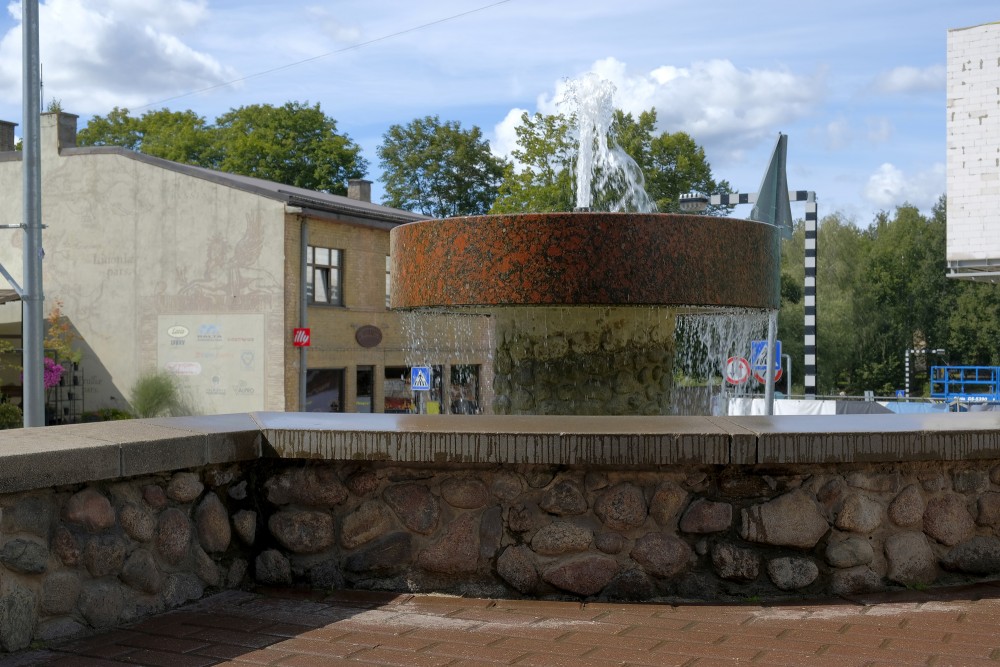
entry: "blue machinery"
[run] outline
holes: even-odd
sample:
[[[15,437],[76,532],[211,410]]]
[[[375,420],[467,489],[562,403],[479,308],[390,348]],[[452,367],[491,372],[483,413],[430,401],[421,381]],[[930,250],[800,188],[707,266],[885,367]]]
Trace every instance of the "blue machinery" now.
[[[930,376],[932,398],[942,399],[948,402],[958,401],[971,403],[1000,401],[1000,367],[990,366],[932,366]]]

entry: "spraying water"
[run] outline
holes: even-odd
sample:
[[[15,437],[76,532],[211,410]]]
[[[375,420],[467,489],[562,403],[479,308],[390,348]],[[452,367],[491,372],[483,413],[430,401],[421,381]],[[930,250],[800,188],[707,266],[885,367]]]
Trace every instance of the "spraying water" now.
[[[582,210],[592,210],[597,200],[602,204],[601,208],[610,212],[655,212],[656,206],[644,189],[644,177],[637,163],[613,140],[612,129],[615,109],[614,104],[615,85],[590,72],[582,78],[569,81],[559,105],[576,123],[575,135],[578,145],[576,168],[576,208]]]

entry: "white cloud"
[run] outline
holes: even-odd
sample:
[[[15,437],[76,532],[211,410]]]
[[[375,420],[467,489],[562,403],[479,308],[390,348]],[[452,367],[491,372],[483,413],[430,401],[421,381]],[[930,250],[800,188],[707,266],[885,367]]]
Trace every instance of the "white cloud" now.
[[[64,108],[80,113],[105,113],[113,106],[135,106],[157,98],[215,85],[238,76],[235,70],[224,66],[211,56],[190,46],[185,38],[206,20],[208,14],[204,0],[50,0],[39,6],[39,35],[45,99],[60,99]],[[8,9],[18,23],[0,39],[0,94],[20,96],[21,49],[20,4],[13,4]]]
[[[884,117],[879,117],[875,118],[869,118],[867,122],[867,140],[871,143],[875,144],[888,142],[892,138],[893,132],[893,127],[891,121]]]
[[[362,38],[362,31],[355,25],[348,25],[336,13],[325,7],[317,6],[309,6],[306,11],[315,27],[319,28],[322,33],[332,39],[335,45],[341,47],[349,46],[360,42]]]
[[[495,126],[493,132],[493,137],[490,141],[491,152],[495,155],[507,158],[509,158],[511,153],[517,146],[516,128],[521,124],[521,118],[524,113],[529,113],[526,109],[514,108],[509,111],[502,121]]]
[[[759,143],[762,139],[775,136],[783,127],[809,114],[820,104],[824,89],[823,72],[805,76],[778,69],[740,69],[728,60],[719,59],[693,63],[687,67],[664,65],[644,73],[630,72],[626,64],[614,58],[605,58],[595,62],[590,70],[616,85],[615,106],[634,114],[656,107],[659,131],[688,133],[701,145],[732,160],[738,159],[743,150]],[[539,96],[537,109],[543,113],[553,113],[567,83],[556,82],[553,93]]]
[[[886,210],[890,210],[906,202],[923,210],[929,210],[945,191],[945,167],[943,163],[937,163],[929,169],[913,174],[907,174],[890,163],[883,163],[869,178],[863,193],[864,198],[874,206]]]
[[[827,147],[831,150],[842,150],[853,142],[854,133],[848,122],[845,118],[841,117],[828,123],[825,129]]]
[[[919,68],[907,66],[900,66],[879,74],[872,83],[872,87],[878,92],[889,94],[900,94],[944,91],[946,82],[946,69],[944,65],[935,65],[924,68]]]

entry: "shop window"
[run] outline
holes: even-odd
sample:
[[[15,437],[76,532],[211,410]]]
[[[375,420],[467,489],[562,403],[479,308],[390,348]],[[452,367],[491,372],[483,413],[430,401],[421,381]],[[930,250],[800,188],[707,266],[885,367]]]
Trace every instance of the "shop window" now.
[[[479,404],[480,396],[479,384],[480,370],[480,365],[452,365],[451,370],[451,376],[449,385],[450,397],[450,411],[454,414],[477,414],[481,412]]]
[[[413,393],[410,388],[409,379],[409,368],[404,366],[385,367],[383,388],[384,398],[384,412],[392,414],[402,414],[414,412]]]
[[[371,366],[358,366],[356,372],[356,412],[361,413],[370,413],[373,411],[374,379],[374,368]]]
[[[310,246],[307,249],[307,291],[309,303],[341,306],[344,305],[343,298],[343,263],[344,255],[343,250]]]
[[[344,369],[308,369],[306,376],[306,412],[343,412],[344,380],[345,374]]]

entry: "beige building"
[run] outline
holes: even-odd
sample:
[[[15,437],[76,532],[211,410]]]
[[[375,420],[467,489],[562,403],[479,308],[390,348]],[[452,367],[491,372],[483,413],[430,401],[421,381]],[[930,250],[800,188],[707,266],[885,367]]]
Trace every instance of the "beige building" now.
[[[397,225],[422,219],[419,215],[370,203],[370,182],[352,181],[348,198],[180,164],[113,147],[76,147],[76,115],[52,112],[41,117],[41,150],[45,312],[57,302],[79,336],[83,358],[75,374],[79,387],[60,410],[70,422],[83,413],[107,407],[128,408],[131,387],[142,372],[157,368],[173,373],[199,414],[257,411],[444,411],[473,408],[484,402],[489,322],[481,317],[463,332],[461,345],[436,345],[430,353],[409,350],[402,320],[415,320],[419,329],[450,330],[449,317],[421,318],[388,310],[389,231]],[[0,126],[0,183],[7,195],[0,203],[0,224],[19,224],[22,217],[20,153],[13,151],[13,124]],[[10,241],[0,245],[0,262],[16,279],[22,276],[22,231],[6,229]],[[4,337],[20,345],[20,309],[16,301],[0,307]],[[433,391],[412,393],[409,382],[411,364],[427,364],[433,368]],[[292,331],[303,324],[311,330],[310,347],[295,348]],[[2,381],[4,394],[17,401],[19,381],[9,371]],[[306,406],[300,400],[300,382],[306,383]]]

